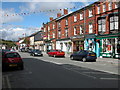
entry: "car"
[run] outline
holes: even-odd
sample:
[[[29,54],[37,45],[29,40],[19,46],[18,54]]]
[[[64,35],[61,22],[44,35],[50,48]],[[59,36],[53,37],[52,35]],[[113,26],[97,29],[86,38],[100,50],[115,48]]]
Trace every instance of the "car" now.
[[[32,51],[32,49],[28,49],[28,53],[31,53]]]
[[[21,48],[20,50],[21,52],[25,52],[25,48]]]
[[[65,52],[61,50],[50,50],[47,54],[49,55],[47,56],[52,56],[57,57],[58,56],[65,57]]]
[[[24,65],[22,64],[24,64],[22,59],[20,55],[16,52],[12,51],[8,51],[4,52],[3,50],[2,55],[2,69],[5,70],[9,69],[10,68],[20,68],[18,69],[23,70],[24,69]]]
[[[42,51],[41,51],[38,49],[33,49],[30,53],[31,56],[43,56]]]
[[[76,60],[74,59],[78,60],[82,60],[83,62],[90,61],[96,61],[97,57],[96,58],[96,53],[91,51],[84,50],[80,50],[80,51],[74,53],[70,55],[70,59],[72,60]]]

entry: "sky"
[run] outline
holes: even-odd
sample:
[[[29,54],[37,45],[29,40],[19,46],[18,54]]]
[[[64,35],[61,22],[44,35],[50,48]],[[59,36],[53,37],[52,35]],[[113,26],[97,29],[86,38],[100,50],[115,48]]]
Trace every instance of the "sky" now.
[[[24,2],[21,0],[20,1],[12,0],[10,3],[10,0],[9,1],[5,0],[5,1],[1,3],[0,12],[0,38],[7,40],[17,41],[18,39],[22,37],[31,35],[31,34],[36,32],[39,31],[42,26],[43,23],[49,22],[49,18],[52,17],[56,18],[57,17],[57,13],[59,12],[63,14],[63,9],[67,8],[68,9],[68,13],[70,13],[79,9],[83,7],[85,7],[85,5],[89,5],[91,3],[95,2],[95,0],[85,0],[81,2],[76,2],[70,1],[72,2],[67,2],[67,0],[62,0],[62,2],[57,2],[53,0],[53,1],[44,0],[44,2],[38,2],[38,0],[34,0],[24,1]],[[88,2],[89,1],[91,2]]]

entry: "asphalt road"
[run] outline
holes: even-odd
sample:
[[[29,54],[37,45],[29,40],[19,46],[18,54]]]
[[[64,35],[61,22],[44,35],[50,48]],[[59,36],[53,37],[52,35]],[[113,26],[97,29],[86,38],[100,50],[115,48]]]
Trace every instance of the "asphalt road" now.
[[[92,69],[87,68],[74,65],[65,63],[54,62],[55,58],[51,57],[43,56],[45,57],[33,57],[28,55],[30,54],[26,53],[20,53],[23,58],[25,69],[23,70],[12,70],[4,72],[3,73],[3,88],[118,88],[118,75],[108,73],[94,70]],[[56,60],[60,60],[61,61],[65,59],[63,58],[56,58]],[[69,61],[72,63],[77,62],[75,61]]]

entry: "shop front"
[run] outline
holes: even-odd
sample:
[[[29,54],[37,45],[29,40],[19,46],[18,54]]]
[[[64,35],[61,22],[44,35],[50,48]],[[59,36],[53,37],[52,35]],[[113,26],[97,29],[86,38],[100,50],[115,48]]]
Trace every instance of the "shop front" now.
[[[85,35],[85,41],[84,45],[85,43],[84,47],[85,45],[85,50],[87,50],[91,51],[96,52],[96,36],[92,34],[90,35]]]
[[[97,46],[97,51],[98,51],[100,52],[96,52],[100,54],[98,55],[101,57],[116,58],[119,58],[120,56],[120,38],[119,34],[110,34],[112,35],[108,34],[110,35],[105,35],[97,36],[96,38],[97,44],[96,42]]]
[[[80,51],[80,50],[84,50],[84,36],[82,34],[81,36],[77,36],[71,37],[71,40],[73,44],[72,47],[73,45],[73,52]]]
[[[56,43],[56,49],[62,50],[63,51],[67,53],[73,52],[71,51],[72,47],[72,43],[70,39],[60,39],[62,40],[57,40]]]

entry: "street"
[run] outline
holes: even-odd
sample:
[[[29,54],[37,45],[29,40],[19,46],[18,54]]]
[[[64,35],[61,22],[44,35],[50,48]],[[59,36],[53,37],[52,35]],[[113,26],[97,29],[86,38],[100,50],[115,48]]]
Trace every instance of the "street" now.
[[[100,71],[93,69],[88,68],[88,67],[93,66],[97,68],[102,66],[103,68],[104,64],[99,65],[95,62],[88,62],[74,61],[69,59],[68,57],[64,58],[60,58],[48,57],[45,53],[43,57],[35,57],[31,56],[27,53],[25,53],[19,52],[24,62],[24,70],[12,70],[4,72],[3,73],[3,88],[118,88],[118,75],[116,74],[109,73]],[[112,65],[111,67],[107,66],[107,67],[112,68]],[[81,65],[85,65],[84,67]]]

